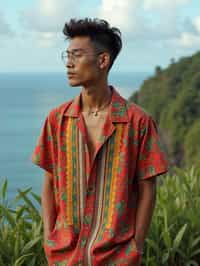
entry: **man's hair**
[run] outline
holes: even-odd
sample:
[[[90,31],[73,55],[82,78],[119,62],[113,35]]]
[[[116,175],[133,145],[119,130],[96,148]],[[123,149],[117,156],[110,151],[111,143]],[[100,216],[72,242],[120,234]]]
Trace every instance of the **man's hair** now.
[[[122,47],[121,33],[119,29],[115,27],[110,27],[109,23],[102,19],[93,18],[95,19],[87,18],[83,18],[85,19],[71,19],[67,24],[66,22],[64,27],[63,32],[66,37],[66,39],[71,39],[75,37],[84,36],[86,36],[90,38],[90,39],[93,43],[95,47],[95,48],[103,50],[109,52],[110,56],[110,62],[109,71],[112,66],[114,62]]]

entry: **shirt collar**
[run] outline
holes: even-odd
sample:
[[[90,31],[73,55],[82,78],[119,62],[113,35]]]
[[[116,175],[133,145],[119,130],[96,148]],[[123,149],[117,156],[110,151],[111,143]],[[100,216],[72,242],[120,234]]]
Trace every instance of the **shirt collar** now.
[[[127,103],[127,101],[118,93],[114,87],[110,86],[110,88],[112,92],[110,107],[111,112],[110,113],[111,118],[112,122],[128,122]],[[76,118],[79,117],[81,110],[80,105],[81,93],[83,92],[80,92],[80,94],[74,98],[74,99],[67,109],[64,112],[64,116],[68,116]]]

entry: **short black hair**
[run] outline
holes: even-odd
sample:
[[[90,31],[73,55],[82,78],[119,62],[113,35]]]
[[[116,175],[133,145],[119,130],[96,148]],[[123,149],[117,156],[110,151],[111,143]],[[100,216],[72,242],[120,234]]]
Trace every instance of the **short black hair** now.
[[[95,18],[93,19],[89,18],[79,19],[72,18],[69,22],[65,23],[65,25],[63,29],[63,32],[66,37],[66,39],[71,39],[75,37],[84,36],[88,36],[94,44],[96,48],[100,47],[100,48],[105,50],[109,52],[111,58],[110,62],[109,71],[112,66],[114,62],[122,47],[122,44],[121,33],[119,29],[115,27],[111,27],[107,21],[102,19]]]

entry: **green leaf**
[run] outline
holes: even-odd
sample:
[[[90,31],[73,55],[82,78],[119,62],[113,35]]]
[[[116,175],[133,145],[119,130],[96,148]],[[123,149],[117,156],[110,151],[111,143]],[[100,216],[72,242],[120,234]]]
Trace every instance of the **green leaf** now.
[[[187,262],[186,265],[187,266],[199,266],[199,262],[198,264],[196,261],[190,260],[192,261]]]
[[[181,228],[177,234],[175,239],[174,240],[173,244],[173,248],[176,249],[178,248],[180,244],[182,239],[187,227],[187,224],[184,224]]]
[[[18,191],[20,196],[32,210],[36,215],[39,215],[38,211],[29,198],[26,196],[27,192],[27,191],[21,191],[19,188]],[[28,192],[32,189],[31,187],[28,191]]]
[[[191,257],[192,257],[196,256],[200,254],[200,248],[191,253]]]
[[[22,250],[22,254],[27,253],[25,252],[31,251],[29,250],[33,248],[32,247],[36,245],[40,240],[41,242],[42,236],[38,236],[40,237],[37,237],[34,239],[30,241],[26,244]]]
[[[196,238],[193,242],[191,246],[193,249],[200,241],[200,236]]]
[[[159,249],[159,243],[156,242],[152,239],[147,238],[147,240],[146,241],[148,246],[153,248],[153,249],[156,253]]]
[[[15,261],[14,266],[21,266],[26,258],[34,255],[34,253],[29,253],[27,254],[26,254],[22,256]]]
[[[15,219],[11,212],[12,211],[1,204],[0,207],[1,214],[5,217],[7,222],[9,222],[12,227],[15,227]]]
[[[164,254],[163,253],[162,260],[162,264],[164,264],[168,261],[169,257],[169,252],[168,252]]]
[[[31,194],[38,203],[41,204],[41,197],[33,192],[31,192]]]
[[[16,211],[16,221],[17,221],[21,218],[23,214],[26,209],[26,207],[24,204],[23,206],[19,206]]]
[[[7,180],[7,178],[3,183],[1,191],[2,199],[5,200],[7,191],[7,182],[8,184]]]

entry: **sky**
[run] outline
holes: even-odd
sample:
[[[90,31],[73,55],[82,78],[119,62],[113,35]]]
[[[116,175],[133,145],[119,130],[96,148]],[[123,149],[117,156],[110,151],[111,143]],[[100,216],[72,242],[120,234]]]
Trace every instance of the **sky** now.
[[[169,65],[172,57],[176,62],[179,58],[192,55],[200,49],[200,0],[87,0],[85,1],[75,0],[8,0],[0,2],[0,72],[62,72],[64,66],[61,61],[61,52],[66,49],[68,44],[62,32],[64,24],[72,18],[82,18],[86,17],[106,19],[112,27],[118,27],[122,33],[123,48],[113,67],[113,71],[130,72],[153,72],[156,66],[160,66],[164,68]]]

